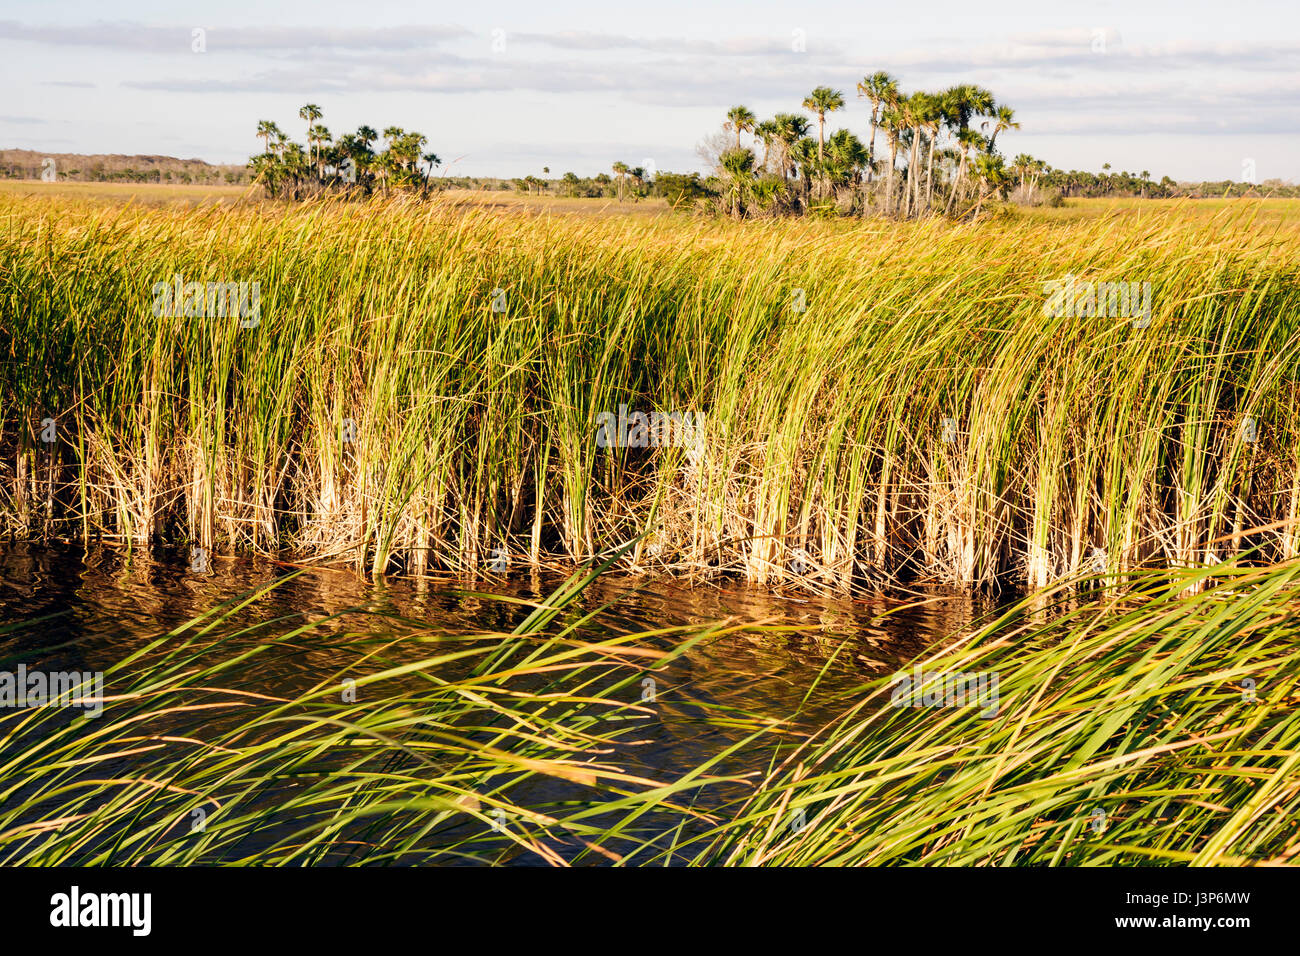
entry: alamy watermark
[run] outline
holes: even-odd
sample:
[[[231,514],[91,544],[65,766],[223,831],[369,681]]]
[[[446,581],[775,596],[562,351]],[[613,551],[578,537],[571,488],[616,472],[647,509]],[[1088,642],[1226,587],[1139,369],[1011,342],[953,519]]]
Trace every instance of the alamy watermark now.
[[[55,707],[82,707],[88,716],[99,716],[103,710],[103,672],[55,671],[29,670],[23,663],[14,671],[0,671],[0,707],[18,708]]]
[[[989,718],[997,715],[999,707],[999,674],[995,672],[972,672],[924,671],[916,664],[911,673],[899,672],[892,676],[891,706],[898,707],[906,706],[934,708],[967,707],[981,707],[981,717]]]
[[[51,910],[49,921],[52,927],[74,928],[79,927],[110,927],[129,928],[136,937],[148,936],[151,931],[152,895],[147,892],[98,893],[81,891],[78,885],[72,885],[68,893],[55,893],[50,899]]]
[[[181,274],[176,274],[171,282],[159,281],[152,286],[153,301],[152,312],[155,317],[215,318],[224,317],[239,317],[241,328],[256,328],[260,323],[260,283],[256,281],[222,282],[185,282]]]
[[[1062,279],[1054,279],[1044,282],[1043,290],[1048,296],[1042,308],[1047,317],[1092,317],[1133,318],[1135,327],[1144,328],[1150,323],[1152,311],[1152,290],[1150,282],[1101,282],[1081,281],[1068,272]]]
[[[705,415],[698,412],[629,412],[627,405],[621,404],[617,413],[602,410],[597,416],[596,445],[601,448],[685,447],[698,449],[702,440]]]

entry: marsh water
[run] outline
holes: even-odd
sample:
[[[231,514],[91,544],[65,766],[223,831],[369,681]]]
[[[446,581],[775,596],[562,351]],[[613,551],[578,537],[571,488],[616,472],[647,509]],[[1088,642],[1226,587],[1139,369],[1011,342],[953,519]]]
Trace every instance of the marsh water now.
[[[356,657],[353,644],[393,633],[392,621],[449,633],[508,632],[528,614],[529,606],[495,600],[481,592],[535,601],[550,593],[564,577],[521,573],[480,581],[393,578],[378,584],[338,569],[300,569],[267,560],[214,558],[205,573],[195,573],[183,555],[58,546],[10,545],[0,548],[0,660],[57,670],[103,671],[152,640],[215,607],[297,573],[228,617],[205,639],[224,640],[227,652],[266,641],[268,627],[286,631],[306,620],[327,620],[330,626],[320,634],[312,632],[257,658],[257,667],[227,675],[243,689],[277,696],[300,692]],[[668,780],[693,769],[750,731],[743,727],[695,718],[705,710],[731,712],[811,731],[840,715],[867,683],[892,673],[930,646],[997,608],[994,599],[964,592],[898,592],[856,597],[768,591],[739,585],[693,584],[608,574],[591,583],[564,615],[568,621],[601,610],[584,632],[585,638],[728,621],[766,623],[768,630],[718,635],[697,643],[657,677],[664,719],[645,722],[635,746],[619,757],[629,771]],[[728,771],[762,771],[770,756],[758,748],[734,759]],[[687,636],[678,632],[651,639],[667,650]],[[427,644],[410,653],[428,655]]]

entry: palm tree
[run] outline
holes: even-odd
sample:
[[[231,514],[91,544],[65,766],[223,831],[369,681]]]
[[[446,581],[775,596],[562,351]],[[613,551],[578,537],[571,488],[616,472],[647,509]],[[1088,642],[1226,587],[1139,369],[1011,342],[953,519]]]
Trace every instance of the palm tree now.
[[[1033,157],[1026,153],[1021,153],[1016,156],[1012,162],[1010,168],[1011,172],[1018,177],[1021,191],[1025,191],[1026,180],[1033,167],[1034,161]]]
[[[294,183],[294,199],[298,194],[297,183],[306,177],[310,168],[309,160],[300,144],[286,142],[282,151],[280,166],[285,176]]]
[[[824,126],[826,113],[841,109],[845,104],[844,98],[841,92],[823,86],[815,88],[804,100],[802,106],[817,116],[818,122],[817,156],[819,170],[824,164]]]
[[[764,171],[768,171],[770,157],[773,143],[777,138],[778,126],[775,120],[765,120],[755,125],[754,134],[763,144],[764,149],[761,167]]]
[[[320,124],[316,124],[309,128],[307,137],[309,145],[314,146],[314,153],[318,176],[321,176],[321,147],[330,142],[331,137],[327,128]]]
[[[268,146],[268,151],[252,158],[248,165],[253,175],[253,183],[262,183],[271,197],[275,197],[279,190],[282,172],[282,167],[276,158],[270,154]]]
[[[980,184],[977,202],[972,216],[977,218],[984,201],[989,195],[1000,193],[1007,183],[1008,179],[1002,158],[995,154],[988,152],[976,157],[974,165],[974,173]]]
[[[900,99],[896,99],[894,104],[886,107],[882,113],[881,120],[881,127],[885,132],[890,149],[885,209],[887,213],[893,212],[895,190],[896,160],[904,122]]]
[[[742,105],[738,105],[731,108],[727,114],[727,121],[724,125],[724,129],[735,132],[736,140],[736,149],[742,148],[740,138],[742,131],[753,131],[756,117],[749,109]]]
[[[958,129],[957,137],[960,154],[960,159],[957,173],[947,206],[945,208],[945,214],[950,213],[954,206],[958,193],[962,187],[969,154],[972,149],[984,146],[986,142],[982,134],[975,130],[967,128]]]
[[[857,86],[858,96],[867,98],[871,104],[871,124],[870,137],[867,145],[868,153],[868,163],[867,180],[870,184],[874,170],[874,147],[878,126],[879,114],[882,106],[892,106],[897,102],[899,95],[898,83],[888,72],[878,71],[863,79]]]
[[[371,164],[376,171],[384,192],[388,192],[390,180],[397,171],[394,158],[390,150],[385,150],[374,158]]]
[[[1002,131],[1020,129],[1020,123],[1014,120],[1014,111],[1006,105],[1000,105],[995,108],[993,115],[994,129],[989,142],[989,151],[994,152],[997,135]]]
[[[926,176],[926,206],[928,211],[932,203],[933,195],[933,168],[936,151],[937,137],[945,119],[945,114],[941,97],[925,94],[921,107],[920,124],[927,132],[929,141]]]
[[[827,172],[833,186],[845,185],[851,187],[856,186],[861,170],[868,165],[868,151],[859,139],[847,129],[841,129],[832,134],[826,145],[826,162]]]
[[[299,115],[307,124],[307,139],[310,144],[311,138],[311,130],[314,123],[322,117],[322,112],[319,106],[310,103],[303,106],[299,111]]]
[[[919,205],[920,195],[920,182],[918,152],[921,137],[920,132],[932,113],[938,111],[931,96],[919,90],[902,101],[900,107],[904,125],[911,130],[908,171],[906,215],[912,215]]]
[[[962,84],[950,88],[941,95],[949,114],[950,122],[959,130],[967,129],[973,116],[978,115],[990,116],[994,109],[994,99],[992,93],[981,87],[971,84]]]
[[[810,137],[804,137],[794,144],[791,151],[791,161],[798,168],[800,179],[800,189],[803,195],[805,205],[811,197],[811,186],[814,174],[820,172],[822,165],[818,158],[817,143]]]
[[[777,130],[776,137],[777,141],[780,145],[782,178],[788,183],[789,174],[792,170],[792,155],[795,144],[805,137],[808,131],[808,123],[807,119],[796,114],[780,113],[775,116],[773,120]]]
[[[835,111],[844,107],[845,101],[842,93],[825,86],[818,86],[808,95],[801,104],[803,108],[816,114],[818,122],[818,157],[820,163],[824,158],[824,125],[826,113]]]
[[[427,144],[427,138],[417,132],[404,132],[390,146],[389,151],[393,154],[401,168],[405,172],[418,171],[418,165],[422,149]],[[403,177],[409,182],[410,175]]]
[[[1051,171],[1051,167],[1042,160],[1034,159],[1031,166],[1030,171],[1031,178],[1029,186],[1029,194],[1031,201],[1039,180],[1042,175]]]
[[[741,199],[747,183],[752,177],[755,158],[751,150],[742,148],[728,149],[719,159],[730,181],[729,191],[732,201],[732,214],[738,219],[741,214]]]
[[[277,125],[273,121],[267,120],[261,120],[258,124],[256,136],[264,140],[264,152],[270,153],[270,140],[280,132]]]
[[[623,188],[624,176],[629,172],[629,168],[623,161],[617,161],[611,165],[612,171],[617,175],[617,197],[621,202],[623,195]]]

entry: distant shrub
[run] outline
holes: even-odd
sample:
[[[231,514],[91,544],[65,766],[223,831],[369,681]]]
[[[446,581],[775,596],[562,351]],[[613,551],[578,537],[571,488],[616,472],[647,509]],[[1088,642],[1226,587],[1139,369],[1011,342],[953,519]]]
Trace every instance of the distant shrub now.
[[[654,179],[653,192],[667,200],[670,205],[675,206],[693,204],[695,200],[707,198],[714,195],[714,191],[701,179],[699,173],[682,174],[661,172]]]

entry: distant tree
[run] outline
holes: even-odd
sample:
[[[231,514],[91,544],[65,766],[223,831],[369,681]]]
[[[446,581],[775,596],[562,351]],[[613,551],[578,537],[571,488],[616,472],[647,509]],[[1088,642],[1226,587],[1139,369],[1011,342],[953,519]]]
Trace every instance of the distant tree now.
[[[617,175],[617,189],[618,199],[621,201],[623,197],[623,189],[624,177],[629,172],[629,168],[623,161],[617,161],[611,165],[612,171]]]
[[[742,202],[747,186],[753,175],[755,156],[751,150],[743,148],[730,149],[721,156],[721,163],[729,181],[728,194],[731,200],[732,214],[738,218],[742,212]]]
[[[312,137],[312,127],[323,115],[319,106],[309,103],[300,108],[299,115],[307,124],[307,141],[310,145]]]
[[[1020,128],[1020,123],[1014,120],[1014,112],[1009,106],[1000,105],[995,108],[993,116],[994,124],[994,129],[989,141],[989,152],[994,152],[997,135],[1003,130],[1015,130]]]
[[[899,98],[899,89],[896,80],[886,71],[877,71],[863,79],[857,86],[858,96],[867,98],[871,104],[870,137],[867,145],[868,151],[868,183],[871,179],[875,160],[874,149],[880,112],[882,106],[896,106]]]
[[[817,141],[819,162],[824,158],[824,132],[825,114],[843,108],[845,101],[842,93],[825,86],[818,86],[804,100],[802,104],[803,108],[815,114],[818,121],[818,137]]]
[[[749,109],[742,105],[738,105],[731,108],[727,114],[727,120],[723,127],[727,130],[735,133],[735,148],[739,149],[741,145],[740,137],[742,132],[754,130],[755,116]]]

